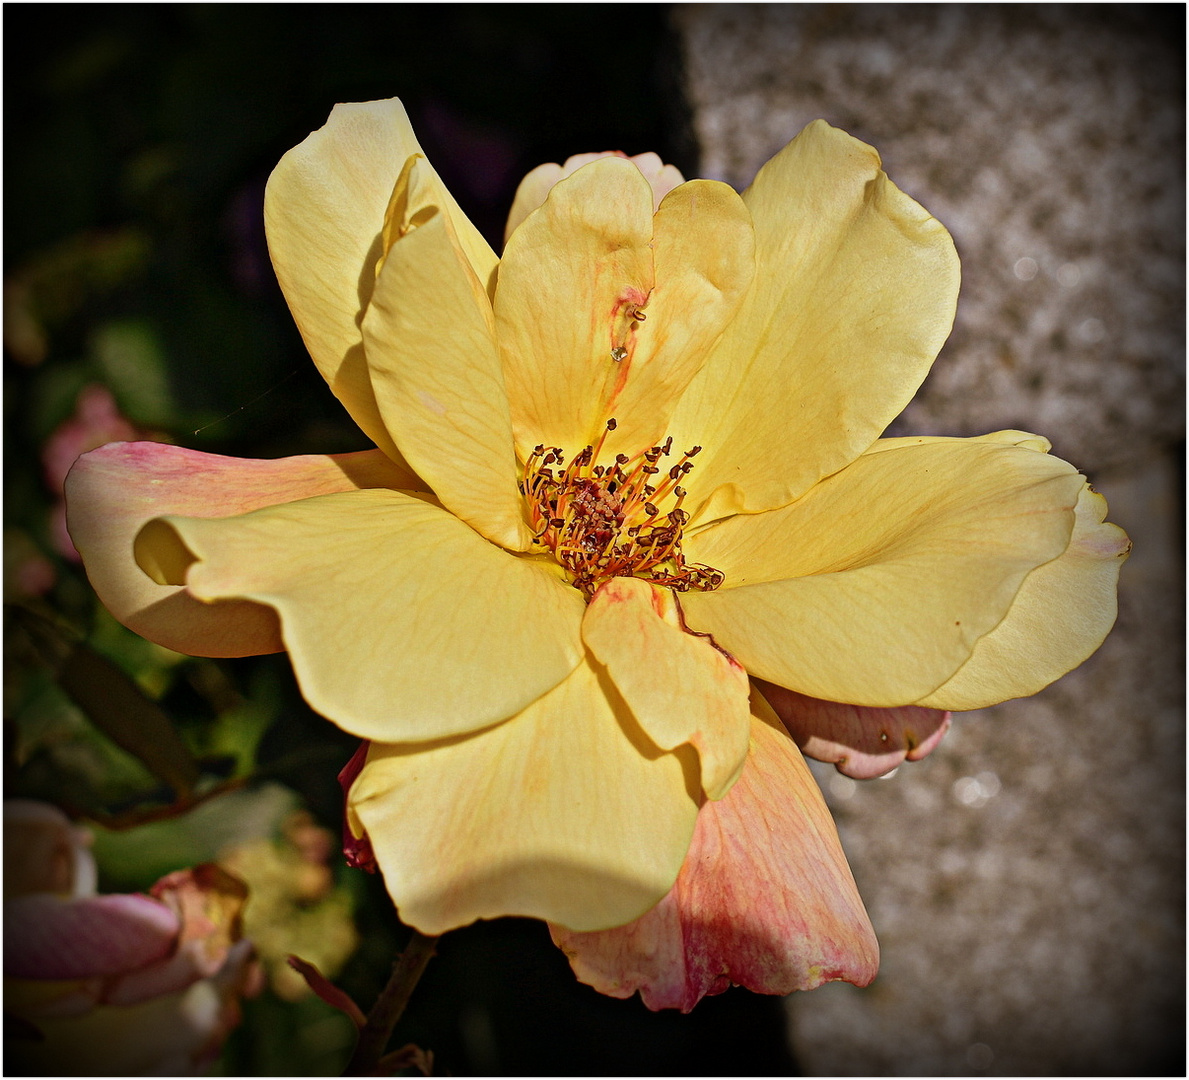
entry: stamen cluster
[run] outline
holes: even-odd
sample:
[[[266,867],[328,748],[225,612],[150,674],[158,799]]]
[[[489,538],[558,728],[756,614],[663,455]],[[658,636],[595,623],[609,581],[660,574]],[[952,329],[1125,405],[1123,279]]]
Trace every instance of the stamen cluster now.
[[[567,466],[562,449],[538,445],[527,460],[521,489],[528,505],[535,543],[548,548],[572,577],[574,585],[590,597],[601,583],[613,577],[632,576],[679,591],[709,591],[720,587],[725,575],[710,567],[685,562],[681,549],[681,533],[690,516],[681,506],[687,492],[678,483],[694,468],[692,460],[702,449],[696,445],[662,475],[661,459],[672,453],[672,437],[632,458],[619,453],[610,464],[595,464],[608,432],[615,429],[616,421],[611,419],[597,445],[583,448]],[[660,507],[671,500],[672,504],[665,512]]]

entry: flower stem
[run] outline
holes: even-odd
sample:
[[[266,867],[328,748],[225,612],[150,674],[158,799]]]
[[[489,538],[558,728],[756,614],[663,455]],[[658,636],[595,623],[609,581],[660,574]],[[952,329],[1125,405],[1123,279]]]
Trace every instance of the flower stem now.
[[[424,935],[414,929],[407,946],[394,963],[391,977],[372,1008],[360,1033],[355,1051],[343,1075],[348,1076],[360,1076],[373,1075],[393,1031],[430,959],[434,954],[437,937]]]

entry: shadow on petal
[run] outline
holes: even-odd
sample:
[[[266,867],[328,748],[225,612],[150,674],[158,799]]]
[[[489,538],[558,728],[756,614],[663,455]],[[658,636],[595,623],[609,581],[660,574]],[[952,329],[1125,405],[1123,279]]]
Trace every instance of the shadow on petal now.
[[[630,924],[582,934],[554,924],[550,931],[580,980],[609,996],[626,998],[638,990],[648,1009],[677,1008],[688,1013],[703,996],[719,994],[735,983],[758,993],[781,994],[811,989],[827,981],[844,980],[864,987],[874,978],[878,965],[878,945],[822,797],[798,750],[758,694],[753,696],[752,748],[742,775],[722,800],[703,804],[690,848],[673,889],[656,906]]]

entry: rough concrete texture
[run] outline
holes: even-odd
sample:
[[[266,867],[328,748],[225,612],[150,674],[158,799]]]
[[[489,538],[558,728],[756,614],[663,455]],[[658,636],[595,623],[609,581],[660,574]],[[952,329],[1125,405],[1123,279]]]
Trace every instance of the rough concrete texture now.
[[[759,166],[807,122],[820,116],[878,147],[890,177],[950,227],[963,260],[963,288],[955,332],[895,433],[975,434],[1008,426],[1038,431],[1090,475],[1137,546],[1122,575],[1120,622],[1095,658],[1036,697],[961,716],[934,756],[864,785],[817,768],[882,943],[882,973],[867,991],[836,984],[790,1000],[791,1031],[797,1056],[807,1074],[969,1075],[1182,1073],[1184,1066],[1184,696],[1183,692],[1184,8],[765,5],[690,5],[676,11],[687,55],[688,85],[705,174],[744,186]]]

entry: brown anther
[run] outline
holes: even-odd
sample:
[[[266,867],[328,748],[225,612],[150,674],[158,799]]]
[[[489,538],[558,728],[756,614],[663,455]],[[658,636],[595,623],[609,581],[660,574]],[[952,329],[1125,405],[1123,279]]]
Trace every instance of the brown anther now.
[[[691,517],[680,505],[687,492],[675,482],[691,470],[690,453],[669,469],[663,482],[654,486],[648,479],[662,472],[657,463],[672,450],[672,438],[631,458],[620,452],[611,463],[592,465],[598,458],[607,432],[616,428],[612,418],[595,446],[588,446],[574,455],[568,466],[560,448],[538,446],[528,459],[522,484],[536,543],[546,546],[569,575],[573,584],[589,598],[604,581],[617,576],[631,576],[678,591],[718,589],[724,576],[714,568],[686,563],[681,551],[681,532]],[[673,500],[665,512],[666,499]]]

